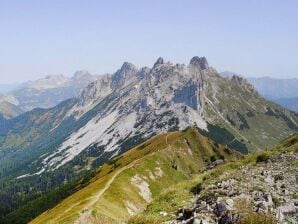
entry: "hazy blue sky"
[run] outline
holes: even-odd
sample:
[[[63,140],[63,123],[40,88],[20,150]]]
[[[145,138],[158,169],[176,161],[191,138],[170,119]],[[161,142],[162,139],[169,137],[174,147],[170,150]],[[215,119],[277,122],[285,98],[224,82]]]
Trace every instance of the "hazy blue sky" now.
[[[18,0],[0,0],[0,83],[18,82],[42,77],[48,74],[64,74],[70,76],[77,70],[84,69],[97,74],[115,71],[125,61],[133,62],[137,66],[151,66],[159,55],[174,62],[187,63],[193,55],[206,56],[210,64],[220,71],[228,70],[251,76],[269,75],[276,77],[298,77],[298,0],[273,0],[261,1],[237,0],[233,1],[225,0],[179,0],[99,0],[95,1],[55,0]]]

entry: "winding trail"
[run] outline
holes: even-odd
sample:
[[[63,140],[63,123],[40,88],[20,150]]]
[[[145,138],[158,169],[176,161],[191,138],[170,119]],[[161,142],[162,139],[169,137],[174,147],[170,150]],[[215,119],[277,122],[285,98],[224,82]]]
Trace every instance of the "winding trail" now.
[[[111,186],[115,180],[120,174],[126,170],[131,168],[144,158],[145,157],[141,157],[141,158],[135,160],[130,163],[115,171],[108,181],[107,181],[102,189],[101,189],[95,194],[85,199],[86,200],[88,201],[84,207],[84,209],[79,211],[79,216],[74,223],[75,224],[84,224],[89,223],[92,218],[91,209],[100,199],[104,194]],[[70,206],[57,216],[53,219],[56,221],[65,214],[73,210],[74,208],[82,203],[82,201],[78,201],[80,202],[75,203]],[[165,138],[166,143],[168,147],[172,147],[171,146],[168,142],[168,136],[172,134],[173,133],[168,133]]]
[[[102,196],[110,187],[116,178],[124,171],[128,169],[133,167],[136,163],[142,159],[143,159],[143,157],[136,160],[117,170],[114,174],[108,181],[102,189],[96,193],[97,194],[93,196],[88,199],[91,199],[84,208],[84,212],[80,214],[79,218],[76,220],[74,224],[81,224],[86,223],[86,219],[90,219],[89,218],[91,215],[90,208],[96,204],[97,202]]]

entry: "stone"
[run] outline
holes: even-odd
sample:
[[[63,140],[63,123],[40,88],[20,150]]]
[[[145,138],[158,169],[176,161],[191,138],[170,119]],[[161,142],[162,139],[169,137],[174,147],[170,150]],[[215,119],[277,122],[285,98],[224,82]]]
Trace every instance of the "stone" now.
[[[164,64],[164,59],[161,57],[159,57],[156,62],[155,62],[153,67],[157,67],[159,65]]]
[[[226,213],[221,217],[219,218],[218,223],[219,224],[233,224],[233,218],[231,214],[230,213]]]
[[[272,198],[270,194],[266,194],[264,197],[266,201],[268,207],[272,207],[274,204]]]
[[[234,201],[233,200],[229,198],[230,199],[228,199],[224,202],[226,203],[228,207],[227,206],[228,210],[231,210],[232,209],[234,205]]]
[[[224,163],[224,160],[220,159],[221,160],[217,160],[212,163],[215,165],[219,165]]]
[[[259,203],[258,201],[255,207],[256,207],[256,212],[266,212],[264,213],[268,212],[268,207],[266,202],[264,201],[260,201]]]
[[[161,211],[160,214],[162,216],[167,216],[169,214],[167,212]]]
[[[214,212],[217,216],[218,217],[219,217],[227,211],[227,207],[225,203],[223,202],[218,202],[220,203],[216,203],[214,210]]]
[[[283,190],[282,188],[282,193],[284,193],[284,195],[288,195],[289,193],[289,191],[288,190],[284,188]]]
[[[285,215],[290,214],[297,214],[298,210],[297,206],[296,208],[293,202],[293,204],[289,203],[288,204],[281,206],[277,208],[276,216],[279,221],[279,223],[284,223]]]
[[[190,61],[190,65],[192,65],[199,68],[203,70],[204,69],[208,69],[209,67],[208,63],[205,57],[200,57],[197,56],[193,57]]]
[[[193,224],[202,224],[202,220],[200,220],[196,218],[195,218],[193,222]]]
[[[191,218],[192,218],[193,212],[194,212],[193,209],[186,208],[184,209],[180,209],[178,213],[178,219],[181,220],[187,220]]]

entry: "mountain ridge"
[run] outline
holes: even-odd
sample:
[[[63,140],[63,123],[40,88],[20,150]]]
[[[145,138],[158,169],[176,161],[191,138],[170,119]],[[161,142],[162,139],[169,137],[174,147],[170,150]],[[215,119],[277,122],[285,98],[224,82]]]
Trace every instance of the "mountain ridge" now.
[[[274,78],[267,76],[262,77],[245,77],[256,89],[263,97],[293,111],[298,112],[298,99],[297,101],[298,94],[296,86],[298,85],[298,78]],[[224,77],[228,78],[232,78],[234,75],[243,77],[236,73],[228,71],[219,73]]]
[[[134,146],[158,134],[185,129],[189,127],[195,127],[203,134],[219,143],[245,153],[275,144],[282,138],[297,131],[297,114],[280,107],[264,99],[242,78],[225,79],[220,76],[214,68],[210,67],[204,58],[195,57],[189,65],[175,64],[158,59],[152,68],[142,68],[138,69],[130,63],[125,63],[113,74],[108,74],[89,84],[77,97],[64,101],[51,109],[35,109],[7,121],[1,121],[0,132],[0,185],[5,197],[10,197],[7,193],[15,190],[10,186],[2,184],[9,181],[17,185],[21,185],[28,189],[33,189],[37,192],[46,192],[60,186],[66,181],[71,181],[84,175],[114,157],[125,152]],[[8,202],[18,204],[19,197]],[[23,195],[19,191],[17,195]]]
[[[46,77],[42,78],[32,81],[28,81],[20,84],[13,89],[8,92],[6,92],[4,97],[12,99],[10,103],[18,107],[23,111],[29,111],[36,108],[50,108],[55,106],[61,102],[67,99],[75,97],[77,94],[91,82],[95,81],[99,77],[92,75],[87,71],[83,70],[78,70],[80,71],[76,71],[72,77],[68,77],[61,74],[59,75],[47,75]],[[10,118],[19,115],[17,114],[13,114]]]
[[[168,186],[164,181],[165,177],[171,184],[175,180],[190,178],[190,174],[206,169],[211,157],[216,159],[225,158],[225,162],[243,157],[238,153],[224,147],[201,135],[195,129],[188,129],[182,132],[178,132],[166,133],[156,136],[98,168],[98,173],[88,185],[64,201],[56,207],[44,213],[30,223],[72,222],[76,223],[85,222],[92,216],[90,212],[94,213],[94,209],[98,210],[97,216],[105,215],[107,217],[99,220],[111,223],[117,223],[122,222],[134,213],[143,210],[134,211],[132,204],[136,206],[144,209],[146,204],[150,203],[152,197],[159,194],[158,186]],[[136,183],[138,177],[143,178],[143,183],[148,183],[148,186],[151,190],[155,185],[156,192],[144,193]],[[104,212],[108,211],[104,204],[107,203],[111,204],[116,203],[118,212],[115,211],[114,215]],[[106,202],[112,196],[106,196],[116,194],[116,190],[120,202]],[[128,188],[123,188],[118,185],[121,184],[132,185]],[[132,194],[130,188],[132,188],[136,188],[135,196],[128,194]],[[62,210],[67,206],[68,210]]]

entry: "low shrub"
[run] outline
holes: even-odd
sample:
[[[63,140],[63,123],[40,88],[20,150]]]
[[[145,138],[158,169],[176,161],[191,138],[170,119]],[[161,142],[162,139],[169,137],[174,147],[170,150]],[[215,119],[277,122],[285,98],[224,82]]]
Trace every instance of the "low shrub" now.
[[[257,164],[258,163],[263,162],[267,163],[269,161],[270,157],[267,153],[263,153],[259,155],[258,155],[256,159]]]
[[[199,194],[202,190],[202,186],[200,182],[199,184],[198,184],[191,188],[190,192],[195,195]]]

